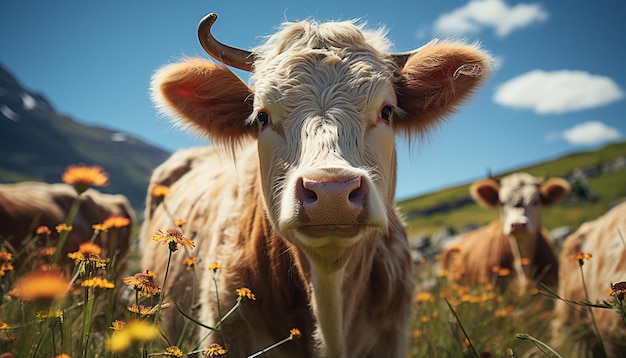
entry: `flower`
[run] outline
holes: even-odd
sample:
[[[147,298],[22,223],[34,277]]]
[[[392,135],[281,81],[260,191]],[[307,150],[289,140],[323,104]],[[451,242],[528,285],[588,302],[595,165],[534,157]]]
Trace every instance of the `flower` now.
[[[80,195],[91,186],[97,186],[102,187],[108,185],[108,175],[101,167],[96,165],[92,166],[87,166],[83,164],[78,165],[69,165],[62,175],[62,181],[67,184],[73,185],[76,192]]]
[[[290,331],[290,337],[295,338],[300,338],[302,335],[299,329],[297,328],[292,328]]]
[[[126,324],[126,326],[114,331],[109,338],[107,346],[108,350],[115,352],[122,352],[129,348],[133,342],[145,342],[150,341],[159,336],[159,329],[155,326],[145,321],[131,321]]]
[[[615,297],[620,301],[624,301],[624,296],[626,293],[626,282],[617,282],[619,283],[611,284],[611,290],[610,294]]]
[[[81,284],[82,287],[106,288],[114,288],[115,284],[102,277],[96,277],[89,279],[85,279]]]
[[[42,247],[39,251],[40,255],[44,257],[52,257],[55,253],[57,248],[55,247],[57,246],[45,246],[47,247]]]
[[[166,348],[165,352],[170,354],[171,356],[178,357],[183,357],[184,355],[184,353],[176,346],[171,346]]]
[[[113,215],[104,220],[103,225],[108,228],[120,228],[128,226],[132,223],[131,222],[130,218],[119,215]]]
[[[84,242],[79,245],[79,252],[83,254],[84,255],[100,255],[102,251],[101,247],[98,245],[90,241],[86,241],[88,242]]]
[[[0,251],[0,260],[4,261],[0,266],[0,277],[5,276],[6,272],[14,270],[14,268],[10,261],[12,260],[12,253],[2,250],[4,251]]]
[[[55,310],[57,311],[47,311],[49,310],[42,311],[38,311],[36,314],[36,318],[40,321],[50,317],[61,318],[63,317],[63,311],[59,309]]]
[[[51,230],[46,226],[42,226],[44,225],[40,226],[36,229],[36,234],[39,235],[51,235]]]
[[[180,230],[176,228],[172,229],[168,229],[165,233],[161,229],[157,230],[157,234],[152,237],[153,240],[165,244],[169,245],[169,249],[173,252],[177,250],[177,245],[186,246],[190,248],[194,248],[196,243],[186,238]]]
[[[424,292],[419,292],[416,296],[414,300],[416,303],[421,302],[431,302],[431,304],[435,300],[433,296],[430,292],[428,292],[422,291]]]
[[[173,221],[174,225],[174,226],[181,227],[186,224],[186,220],[182,219],[178,219]]]
[[[64,223],[63,223],[56,226],[55,229],[58,232],[56,233],[61,233],[65,231],[69,232],[72,230],[72,226],[70,226]]]
[[[117,331],[123,329],[125,326],[126,328],[126,322],[121,320],[116,320],[112,322],[112,329]]]
[[[163,197],[167,196],[170,192],[170,188],[164,185],[155,185],[152,190],[150,194],[154,197]]]
[[[155,312],[152,306],[146,306],[134,304],[132,305],[127,307],[128,311],[142,315],[142,316],[151,315]]]
[[[217,357],[225,355],[227,352],[223,347],[216,343],[211,343],[207,348],[207,349],[202,352],[203,355],[209,357]]]
[[[49,300],[61,297],[66,294],[69,282],[62,272],[54,269],[44,270],[40,269],[23,276],[16,282],[15,288],[8,293],[13,297],[21,301],[44,300]]]
[[[134,286],[134,288],[140,295],[149,296],[154,296],[160,294],[161,290],[160,286],[154,283],[154,279],[156,275],[153,271],[147,270],[144,272],[138,273],[132,276],[126,277],[123,279],[123,283],[129,286]]]
[[[215,273],[217,270],[222,268],[222,267],[219,263],[215,262],[212,262],[208,267],[208,269],[213,271]]]
[[[95,231],[100,232],[107,232],[109,228],[103,224],[101,223],[97,224],[93,224],[92,227]]]
[[[578,260],[580,266],[584,265],[584,261],[590,261],[592,256],[591,254],[587,253],[579,252],[581,253],[578,253],[570,255],[570,258],[576,260]]]
[[[183,264],[186,265],[186,269],[188,270],[192,267],[198,262],[198,258],[196,257],[191,257],[183,260]]]
[[[247,298],[251,300],[256,300],[255,296],[251,291],[250,289],[243,287],[245,288],[238,288],[237,287],[236,292],[239,298]]]

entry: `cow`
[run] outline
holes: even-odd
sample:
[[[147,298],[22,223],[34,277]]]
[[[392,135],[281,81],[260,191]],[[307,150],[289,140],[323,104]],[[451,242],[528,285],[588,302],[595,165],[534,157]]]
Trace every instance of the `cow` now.
[[[584,223],[564,241],[560,256],[558,296],[565,300],[576,301],[589,301],[593,303],[614,302],[610,292],[621,293],[623,300],[624,284],[618,283],[626,281],[626,246],[624,234],[626,233],[626,202],[622,202],[595,220]],[[555,306],[555,318],[552,324],[554,346],[562,349],[571,348],[577,349],[571,354],[580,354],[580,349],[590,349],[596,356],[621,357],[626,356],[626,326],[620,314],[612,309],[593,308],[593,312],[605,350],[604,354],[597,338],[587,340],[579,337],[596,337],[592,334],[582,335],[583,331],[594,332],[588,307],[557,300]],[[588,263],[586,261],[584,253],[591,255]],[[582,260],[582,274],[579,261]]]
[[[10,245],[10,250],[18,251],[28,247],[28,252],[35,258],[37,254],[35,248],[49,245],[55,245],[59,235],[55,230],[56,226],[64,222],[77,195],[72,185],[58,183],[52,184],[40,182],[21,182],[10,184],[0,184],[0,236],[4,241],[5,245]],[[117,252],[121,258],[129,252],[131,229],[135,214],[126,197],[120,194],[106,194],[90,188],[80,196],[80,206],[60,256],[65,258],[67,253],[78,251],[79,244],[90,240],[94,232],[93,224],[99,224],[113,216],[119,216],[129,219],[129,225],[116,229],[116,243],[108,242],[111,238],[104,232],[100,233],[95,242],[102,246],[104,257],[111,257],[110,245],[115,245]],[[36,234],[36,229],[41,226],[46,226],[50,231],[50,235],[47,239],[40,235],[40,239],[32,248],[28,245]]]
[[[446,245],[441,254],[441,267],[451,280],[474,283],[491,282],[495,278],[498,289],[512,289],[521,294],[526,291],[529,280],[543,283],[551,287],[557,287],[558,261],[555,248],[549,235],[541,223],[540,209],[552,206],[560,201],[569,193],[570,187],[567,181],[559,178],[542,179],[525,173],[515,173],[498,180],[489,178],[477,181],[470,186],[470,194],[479,205],[491,209],[500,207],[500,216],[486,226],[464,233]]]
[[[154,171],[149,188],[164,184],[171,190],[165,198],[148,195],[141,241],[143,268],[164,273],[169,251],[150,241],[155,232],[172,228],[173,217],[186,220],[182,230],[197,246],[189,253],[208,263],[219,262],[217,290],[213,284],[214,270],[199,271],[199,293],[194,297],[192,277],[180,264],[186,254],[173,253],[165,293],[184,310],[200,303],[196,318],[209,326],[217,324],[222,314],[235,304],[237,287],[248,287],[257,299],[241,306],[221,326],[232,356],[246,356],[282,339],[295,327],[303,337],[266,354],[273,357],[399,357],[406,356],[414,287],[411,259],[403,223],[395,207],[396,166],[395,133],[417,136],[424,134],[469,97],[490,71],[491,57],[476,45],[448,41],[432,42],[415,52],[388,53],[389,44],[381,30],[371,30],[353,21],[319,23],[312,21],[285,23],[265,44],[250,52],[218,42],[209,32],[217,16],[209,13],[200,23],[198,30],[202,46],[218,63],[192,57],[159,69],[152,78],[152,94],[158,108],[179,120],[178,124],[190,127],[209,137],[215,147],[189,149],[175,154]],[[163,320],[170,335],[180,334],[183,320],[175,310],[164,311]],[[252,72],[252,86],[247,85],[223,64]],[[211,339],[223,345],[220,335],[212,334]]]

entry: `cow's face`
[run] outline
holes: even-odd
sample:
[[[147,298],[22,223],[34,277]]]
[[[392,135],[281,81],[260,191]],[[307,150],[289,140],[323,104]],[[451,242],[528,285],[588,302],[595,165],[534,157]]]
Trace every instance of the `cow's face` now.
[[[314,24],[304,22],[288,25],[256,53],[253,78],[254,90],[247,86],[225,67],[206,61],[193,59],[161,69],[153,79],[153,94],[158,105],[182,118],[185,123],[199,129],[215,141],[232,147],[246,139],[257,139],[263,198],[269,220],[282,236],[301,249],[313,261],[333,268],[341,263],[349,249],[374,232],[387,233],[389,222],[388,215],[392,213],[396,178],[394,135],[396,131],[419,135],[444,117],[480,83],[481,75],[489,66],[489,57],[473,46],[447,43],[431,44],[414,55],[401,68],[380,48],[384,40],[379,32],[366,32],[351,23]]]
[[[561,200],[569,191],[569,185],[566,181],[556,178],[545,180],[523,173],[516,173],[503,178],[500,182],[490,179],[480,181],[474,184],[471,189],[472,194],[477,201],[484,206],[489,207],[500,206],[501,217],[503,225],[503,235],[510,235],[520,238],[537,236],[541,227],[540,208],[553,205]]]

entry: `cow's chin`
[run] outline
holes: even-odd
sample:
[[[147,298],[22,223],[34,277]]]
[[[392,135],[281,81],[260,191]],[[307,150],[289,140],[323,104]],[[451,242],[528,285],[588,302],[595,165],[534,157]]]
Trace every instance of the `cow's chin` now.
[[[359,225],[310,225],[299,227],[293,230],[292,240],[305,254],[311,264],[319,269],[324,270],[335,271],[339,269],[346,263],[351,251],[361,242],[377,229],[375,227]]]

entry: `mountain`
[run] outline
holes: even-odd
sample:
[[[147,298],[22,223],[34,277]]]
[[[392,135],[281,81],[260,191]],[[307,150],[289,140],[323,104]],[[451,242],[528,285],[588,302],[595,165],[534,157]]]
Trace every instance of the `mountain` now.
[[[119,131],[82,124],[69,117],[58,112],[45,97],[40,94],[25,89],[11,73],[0,65],[0,154],[0,183],[11,183],[29,180],[56,183],[61,181],[60,176],[68,165],[75,164],[100,165],[109,175],[109,185],[98,189],[103,192],[125,194],[135,209],[139,214],[144,206],[147,187],[152,170],[169,156],[168,152]]]

